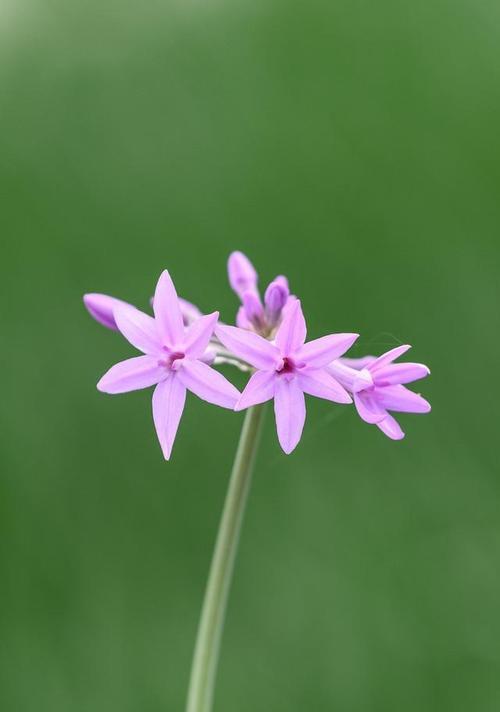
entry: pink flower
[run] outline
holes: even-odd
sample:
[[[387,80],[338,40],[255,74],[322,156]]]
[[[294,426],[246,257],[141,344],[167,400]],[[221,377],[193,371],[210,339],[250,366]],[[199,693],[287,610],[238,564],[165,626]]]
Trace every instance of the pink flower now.
[[[112,394],[127,392],[156,385],[153,395],[153,416],[156,430],[165,459],[169,459],[185,403],[186,389],[208,402],[226,408],[233,409],[241,393],[219,373],[203,362],[209,342],[218,318],[218,312],[200,317],[186,328],[183,322],[182,309],[169,273],[165,270],[159,278],[154,297],[154,318],[125,303],[115,300],[103,304],[111,309],[111,318],[107,318],[108,324],[112,321],[129,342],[144,354],[127,360],[115,365],[101,378],[97,386],[100,391]]]
[[[236,251],[230,254],[228,261],[228,274],[230,285],[240,298],[242,305],[238,311],[236,321],[238,327],[255,331],[263,336],[268,337],[273,333],[283,317],[285,306],[296,299],[290,295],[288,282],[285,276],[278,276],[270,283],[265,292],[263,305],[258,288],[258,274],[250,261],[242,252]]]
[[[305,343],[306,326],[299,299],[294,301],[285,311],[285,315],[277,331],[274,343],[255,333],[235,327],[220,325],[216,328],[216,334],[225,347],[250,364],[257,370],[251,377],[234,410],[241,410],[274,398],[274,406],[278,438],[282,449],[288,454],[295,448],[300,439],[306,416],[304,393],[339,403],[352,403],[350,396],[337,380],[328,373],[325,367],[348,350],[358,336],[357,334],[334,334]]]
[[[427,366],[417,363],[392,363],[411,347],[405,344],[389,351],[377,358],[369,356],[362,359],[339,359],[330,364],[328,370],[353,396],[354,402],[359,415],[366,422],[374,424],[391,439],[398,440],[404,438],[404,433],[398,423],[387,411],[415,413],[428,413],[431,409],[430,404],[421,396],[402,385],[426,377],[430,372]]]

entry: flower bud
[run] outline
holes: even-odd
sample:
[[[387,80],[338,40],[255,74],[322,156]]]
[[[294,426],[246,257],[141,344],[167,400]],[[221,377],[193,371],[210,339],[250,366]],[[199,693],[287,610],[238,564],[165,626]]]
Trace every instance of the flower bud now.
[[[244,254],[238,251],[234,251],[230,256],[228,262],[228,275],[230,284],[232,288],[238,295],[241,300],[246,292],[257,292],[257,286],[258,276],[252,264]]]
[[[277,276],[269,285],[266,290],[264,299],[266,308],[266,312],[268,323],[272,326],[276,325],[280,318],[283,309],[289,297],[289,290],[287,278],[283,276]]]
[[[264,310],[259,298],[258,295],[251,291],[244,293],[242,299],[246,317],[256,329],[262,328],[264,321]]]
[[[130,305],[123,301],[104,294],[94,293],[84,294],[83,300],[85,306],[92,317],[101,324],[110,329],[114,330],[118,330],[113,314],[113,309],[117,306]]]

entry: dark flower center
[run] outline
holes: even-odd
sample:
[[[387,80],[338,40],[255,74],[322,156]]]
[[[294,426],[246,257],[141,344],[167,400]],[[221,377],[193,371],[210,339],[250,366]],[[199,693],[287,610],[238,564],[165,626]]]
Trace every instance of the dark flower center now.
[[[278,372],[281,374],[290,374],[295,372],[296,368],[296,367],[293,361],[288,357],[284,357],[283,360],[283,364],[279,370],[278,368]]]
[[[170,368],[174,367],[175,362],[181,360],[185,358],[185,354],[182,352],[171,352],[166,349],[167,353],[166,358],[162,359],[158,361],[158,365],[163,367]]]

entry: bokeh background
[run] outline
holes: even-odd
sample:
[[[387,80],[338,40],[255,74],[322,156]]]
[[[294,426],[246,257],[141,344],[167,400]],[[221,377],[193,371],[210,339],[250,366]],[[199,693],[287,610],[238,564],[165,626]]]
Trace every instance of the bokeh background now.
[[[2,343],[0,518],[0,708],[6,712],[154,712],[183,710],[192,650],[207,569],[242,417],[189,398],[171,463],[164,463],[153,431],[148,391],[110,398],[96,392],[95,381],[112,363],[133,353],[123,339],[92,321],[81,305],[84,291],[103,291],[146,307],[160,270],[169,267],[183,296],[231,321],[237,306],[226,280],[225,263],[231,249],[246,251],[266,281],[284,272],[303,301],[311,337],[332,331],[359,331],[362,336],[353,354],[378,353],[401,342],[414,343],[413,358],[429,364],[434,375],[420,386],[433,405],[432,415],[400,417],[408,437],[396,444],[359,420],[352,409],[310,399],[304,441],[291,457],[281,455],[269,416],[243,533],[225,633],[215,711],[496,712],[500,709],[500,490],[498,444],[500,101],[500,7],[492,0],[352,1],[212,0],[152,1],[0,0],[0,140]]]

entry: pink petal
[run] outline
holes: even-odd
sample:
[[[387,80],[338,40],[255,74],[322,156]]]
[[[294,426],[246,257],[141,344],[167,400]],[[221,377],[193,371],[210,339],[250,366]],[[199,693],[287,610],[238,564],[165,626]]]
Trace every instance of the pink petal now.
[[[253,329],[253,328],[247,317],[245,309],[242,305],[237,311],[236,320],[236,324],[238,328],[245,329]]]
[[[245,292],[250,291],[256,292],[257,288],[258,276],[256,271],[249,259],[242,253],[242,252],[236,251],[229,256],[228,263],[228,276],[231,287],[238,295],[242,299]]]
[[[274,397],[275,383],[277,376],[275,372],[271,371],[258,371],[251,376],[238,402],[235,407],[235,410],[239,411],[247,408],[267,401]]]
[[[375,389],[376,397],[379,404],[384,408],[391,411],[415,413],[428,413],[431,409],[430,404],[420,395],[412,391],[401,385],[395,385]]]
[[[272,326],[276,325],[280,319],[284,308],[289,298],[289,287],[287,278],[281,275],[275,278],[269,285],[266,290],[264,298],[267,319]]]
[[[414,363],[399,363],[397,364],[391,364],[378,369],[374,372],[372,371],[374,382],[376,386],[382,386],[409,383],[427,376],[431,372],[426,365]]]
[[[182,364],[177,373],[178,377],[186,387],[201,399],[213,404],[226,408],[233,409],[239,399],[240,395],[239,391],[220,373],[206,364],[198,360],[193,360],[186,358],[182,360]]]
[[[244,311],[249,322],[257,328],[261,328],[264,320],[264,310],[259,295],[250,291],[244,293],[242,298]]]
[[[167,374],[165,367],[158,366],[158,362],[157,358],[149,355],[130,358],[115,365],[108,370],[100,380],[97,385],[98,390],[107,393],[113,394],[122,393],[149,387],[156,384],[165,378]]]
[[[152,397],[153,418],[157,434],[163,453],[165,460],[169,459],[185,404],[186,390],[184,386],[178,378],[176,374],[171,374],[168,378],[157,385]]]
[[[371,364],[376,360],[376,357],[369,355],[368,356],[357,358],[352,358],[344,357],[340,359],[341,363],[346,366],[356,370],[361,370],[365,368]]]
[[[184,325],[188,326],[194,321],[204,315],[199,308],[195,305],[188,301],[178,296],[178,301],[182,316]],[[151,307],[154,307],[154,297],[150,297],[150,303]]]
[[[324,369],[305,369],[297,374],[298,383],[302,391],[310,395],[329,400],[334,402],[347,404],[353,401],[345,389],[341,386],[339,382]]]
[[[281,447],[287,455],[292,452],[300,440],[305,421],[306,412],[304,395],[295,378],[289,380],[284,377],[277,377],[275,385],[275,390],[274,407],[278,437]]]
[[[201,317],[192,323],[190,327],[186,330],[184,349],[185,353],[192,358],[199,358],[205,353],[219,316],[219,311],[214,313]]]
[[[387,365],[408,351],[412,347],[409,345],[401,345],[394,348],[385,353],[373,360],[370,366],[370,370],[376,370]]]
[[[275,341],[283,356],[289,356],[303,346],[306,336],[306,325],[301,306],[300,300],[296,299],[285,309],[282,322],[277,331]]]
[[[388,415],[384,419],[376,424],[382,432],[390,438],[394,440],[399,440],[403,439],[405,435],[398,423],[392,416]]]
[[[118,306],[133,306],[126,302],[104,294],[94,293],[84,294],[83,300],[85,306],[92,317],[101,324],[110,329],[118,330],[113,313],[114,308]]]
[[[365,422],[372,423],[377,423],[383,419],[389,414],[380,406],[375,397],[374,394],[366,391],[362,391],[353,395],[355,405],[359,415]]]
[[[271,343],[256,333],[230,326],[220,325],[215,330],[219,339],[227,349],[256,368],[264,370],[274,370],[281,359],[278,349]]]
[[[114,315],[117,326],[126,339],[135,347],[146,354],[153,354],[158,353],[161,349],[161,344],[158,332],[157,324],[152,317],[131,306],[125,305],[120,305],[114,308]]]
[[[320,368],[328,364],[337,359],[350,348],[359,335],[348,333],[343,333],[339,334],[334,334],[322,337],[304,344],[297,352],[296,357],[300,360],[305,362],[309,366],[315,368]]]
[[[186,300],[180,297],[178,299],[183,321],[185,325],[190,325],[194,321],[203,316],[202,312],[197,306]]]
[[[156,288],[153,302],[153,306],[160,336],[165,345],[171,348],[175,348],[183,341],[184,335],[184,331],[183,320],[175,287],[167,270],[164,270],[160,276]]]
[[[345,388],[352,393],[369,388],[373,386],[373,380],[369,371],[365,368],[358,370],[347,365],[346,364],[347,359],[339,359],[334,361],[326,367],[328,372]]]

